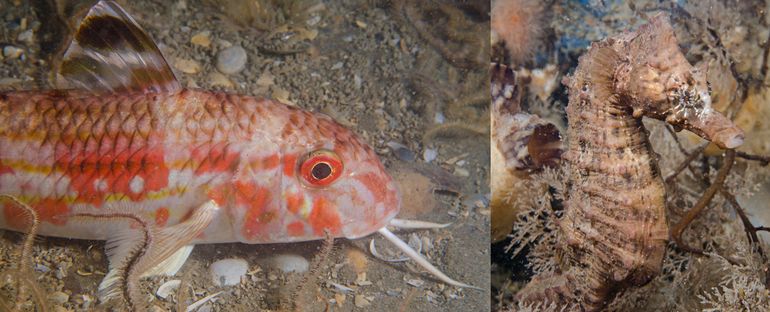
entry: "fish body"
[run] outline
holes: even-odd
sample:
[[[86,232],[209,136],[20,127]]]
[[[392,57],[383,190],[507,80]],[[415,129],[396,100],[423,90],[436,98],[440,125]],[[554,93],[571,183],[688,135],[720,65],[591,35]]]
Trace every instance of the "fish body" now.
[[[90,227],[88,223],[70,221],[79,214],[111,214],[118,210],[135,214],[161,227],[177,224],[204,202],[213,200],[222,208],[194,243],[232,242],[271,243],[302,241],[323,238],[326,229],[336,236],[357,237],[366,235],[386,225],[398,212],[399,199],[392,182],[373,151],[354,134],[327,117],[269,100],[223,93],[183,89],[175,93],[127,93],[96,96],[78,91],[13,92],[0,94],[0,184],[0,193],[14,196],[37,211],[42,222],[39,234],[84,239],[107,239],[102,227]],[[342,175],[330,186],[320,187],[310,184],[302,175],[301,166],[318,150],[334,154],[343,162]],[[5,205],[0,216],[0,228],[23,229],[26,222],[13,205]]]
[[[154,42],[116,2],[101,0],[87,11],[56,68],[56,90],[0,92],[0,198],[0,228],[68,238],[104,240],[110,269],[99,286],[99,298],[104,301],[119,296],[126,298],[130,310],[145,310],[137,285],[139,277],[160,274],[173,275],[181,268],[195,244],[233,242],[256,244],[295,242],[340,237],[354,239],[378,232],[439,279],[454,286],[476,288],[447,277],[385,227],[389,224],[413,224],[395,219],[401,205],[398,190],[375,153],[359,136],[322,114],[310,112],[272,100],[218,92],[182,88]],[[417,222],[422,227],[447,226]]]

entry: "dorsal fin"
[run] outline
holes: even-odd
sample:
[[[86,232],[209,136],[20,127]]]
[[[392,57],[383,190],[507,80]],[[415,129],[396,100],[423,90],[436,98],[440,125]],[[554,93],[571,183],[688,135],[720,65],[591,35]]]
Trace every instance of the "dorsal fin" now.
[[[175,92],[182,88],[157,46],[138,24],[115,2],[102,0],[93,6],[81,22],[75,33],[72,41],[64,54],[56,78],[56,87],[61,88],[73,88],[89,90],[96,93],[121,92]]]

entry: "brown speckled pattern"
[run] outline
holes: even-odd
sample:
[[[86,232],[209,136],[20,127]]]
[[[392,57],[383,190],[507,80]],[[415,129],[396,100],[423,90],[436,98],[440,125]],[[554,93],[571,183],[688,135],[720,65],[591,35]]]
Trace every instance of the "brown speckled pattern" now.
[[[629,287],[642,286],[659,274],[668,237],[668,229],[665,202],[666,191],[658,165],[658,158],[648,140],[648,133],[642,123],[642,116],[664,120],[674,126],[690,130],[723,146],[742,142],[742,132],[723,116],[711,108],[706,82],[697,70],[688,63],[680,51],[667,17],[659,14],[635,32],[628,32],[593,44],[587,53],[580,57],[578,68],[568,82],[570,96],[567,111],[569,122],[567,159],[568,187],[565,205],[565,214],[559,222],[560,268],[555,273],[536,276],[517,296],[524,301],[552,300],[566,306],[573,304],[582,311],[596,311],[602,309],[618,293]]]

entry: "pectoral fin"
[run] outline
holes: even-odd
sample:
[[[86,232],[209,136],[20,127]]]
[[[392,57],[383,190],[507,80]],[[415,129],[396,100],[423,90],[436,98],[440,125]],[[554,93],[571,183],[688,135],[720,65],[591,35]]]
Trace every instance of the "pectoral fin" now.
[[[143,274],[152,272],[163,273],[169,273],[178,269],[182,265],[192,249],[191,246],[184,247],[192,242],[211,222],[219,208],[213,201],[209,201],[194,210],[191,216],[184,221],[176,225],[166,228],[161,229],[157,234],[153,244],[137,263],[136,273]],[[188,254],[181,253],[177,254],[179,249],[189,248]],[[172,258],[169,263],[164,263],[170,256]],[[172,259],[179,256],[180,259]],[[158,269],[154,267],[161,265]]]
[[[182,88],[160,51],[153,41],[137,23],[114,1],[99,1],[88,12],[75,32],[73,40],[65,52],[57,72],[56,85],[60,89],[74,88],[88,90],[98,94],[120,91],[129,92],[175,92]]]
[[[151,268],[142,274],[142,277],[147,277],[159,275],[174,276],[181,268],[184,264],[191,253],[195,245],[186,245],[177,250],[177,251],[159,264]]]
[[[209,201],[195,209],[189,217],[181,223],[165,228],[157,228],[154,222],[145,220],[138,216],[121,212],[129,209],[109,209],[117,212],[97,215],[91,214],[78,214],[71,217],[75,220],[104,227],[110,233],[107,237],[106,252],[109,263],[109,271],[99,286],[99,294],[100,300],[104,301],[117,297],[124,296],[132,309],[141,310],[142,304],[137,285],[141,277],[158,274],[174,274],[182,266],[192,250],[191,242],[211,223],[219,208],[213,201]]]

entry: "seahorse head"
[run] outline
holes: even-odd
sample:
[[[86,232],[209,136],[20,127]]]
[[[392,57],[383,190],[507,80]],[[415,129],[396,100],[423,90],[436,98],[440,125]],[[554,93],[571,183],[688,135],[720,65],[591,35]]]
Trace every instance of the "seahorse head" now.
[[[721,113],[713,109],[709,86],[704,73],[689,63],[679,48],[673,29],[666,14],[659,14],[651,19],[649,24],[642,26],[633,36],[615,43],[616,51],[632,51],[616,72],[621,86],[625,87],[625,92],[633,109],[635,118],[643,116],[664,120],[678,129],[686,129],[716,144],[722,148],[734,148],[741,145],[744,140],[743,131]]]

